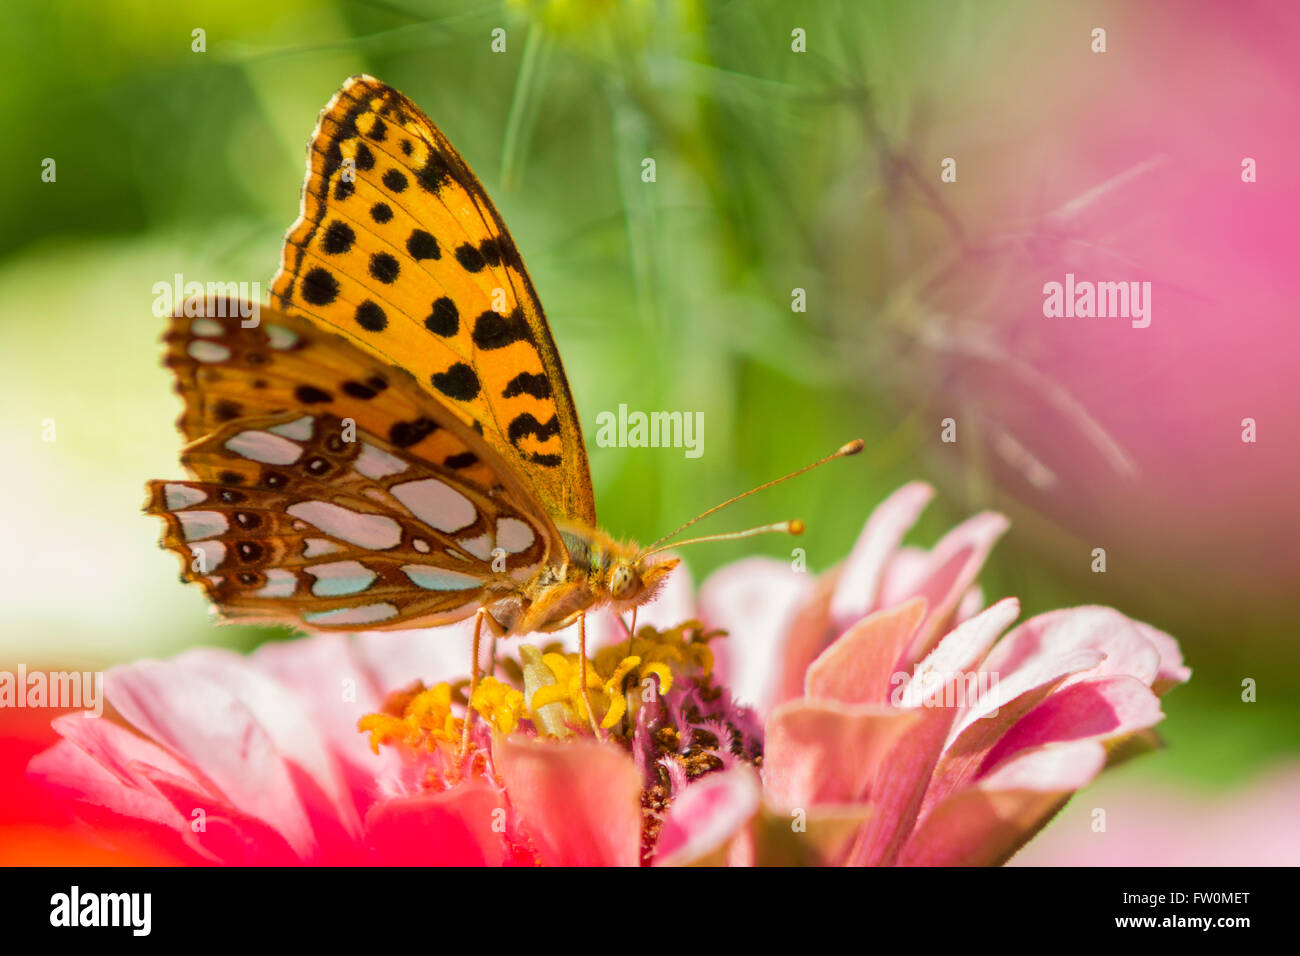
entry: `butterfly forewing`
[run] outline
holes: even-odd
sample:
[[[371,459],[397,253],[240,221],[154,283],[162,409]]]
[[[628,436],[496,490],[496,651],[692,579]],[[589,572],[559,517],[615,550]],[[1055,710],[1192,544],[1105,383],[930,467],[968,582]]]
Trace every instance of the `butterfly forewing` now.
[[[228,617],[253,620],[296,620],[312,628],[411,627],[443,623],[466,616],[495,594],[513,591],[563,546],[552,522],[506,462],[458,418],[417,388],[407,373],[381,365],[339,337],[264,307],[258,327],[242,328],[239,318],[175,317],[167,336],[169,361],[187,405],[179,425],[190,440],[181,461],[198,481],[152,482],[147,510],[167,519],[166,545],[183,557],[185,579],[199,581]]]
[[[562,366],[538,301],[514,243],[482,186],[447,139],[409,99],[371,77],[350,78],[322,112],[309,149],[300,218],[287,236],[271,302],[341,333],[384,362],[408,369],[422,388],[444,403],[520,473],[551,515],[594,525],[595,507],[582,435]]]

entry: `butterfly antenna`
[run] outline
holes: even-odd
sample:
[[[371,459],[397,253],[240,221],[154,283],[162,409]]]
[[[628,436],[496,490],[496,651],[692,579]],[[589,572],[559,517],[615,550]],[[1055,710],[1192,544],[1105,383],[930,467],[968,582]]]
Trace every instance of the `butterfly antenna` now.
[[[757,527],[741,531],[722,533],[698,537],[654,547],[640,554],[642,558],[672,548],[704,542],[741,539],[768,533],[787,533],[800,536],[805,530],[805,523],[797,518],[788,521]]]
[[[855,455],[863,450],[864,442],[860,439],[855,439],[823,458],[786,475],[769,481],[724,501],[686,522],[670,533],[657,540],[643,554],[647,555],[663,548],[661,546],[695,523],[753,494],[798,476],[837,458]],[[747,537],[762,533],[777,532],[802,533],[803,523],[798,520],[743,531],[679,542],[677,546],[709,540],[722,540],[738,537]]]

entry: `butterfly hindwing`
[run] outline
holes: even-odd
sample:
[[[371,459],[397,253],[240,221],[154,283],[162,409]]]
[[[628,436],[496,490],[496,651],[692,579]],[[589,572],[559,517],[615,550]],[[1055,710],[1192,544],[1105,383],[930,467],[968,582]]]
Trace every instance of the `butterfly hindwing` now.
[[[177,424],[187,441],[195,441],[234,419],[293,410],[322,411],[355,421],[360,430],[383,437],[413,455],[459,472],[467,480],[491,487],[506,466],[491,467],[459,436],[466,431],[460,421],[421,391],[406,372],[382,364],[347,341],[302,319],[261,305],[255,326],[245,328],[238,308],[245,307],[225,298],[208,303],[194,299],[187,310],[195,315],[174,315],[165,336],[164,364],[172,370],[185,407]],[[215,481],[219,471],[200,476]]]
[[[196,474],[221,470],[222,481],[154,481],[146,510],[167,520],[164,544],[183,558],[185,579],[200,582],[229,619],[270,620],[296,619],[309,628],[357,628],[430,626],[466,617],[492,593],[515,588],[541,565],[548,548],[544,530],[502,498],[452,472],[415,458],[376,436],[358,432],[348,441],[349,426],[334,415],[295,411],[263,418],[241,418],[188,446],[182,459]]]
[[[516,246],[480,183],[451,144],[412,101],[373,78],[362,76],[349,79],[321,113],[310,144],[300,217],[287,236],[271,302],[339,332],[385,363],[409,369],[419,384],[468,424],[477,424],[485,441],[516,469],[552,516],[595,524],[595,506],[581,430],[556,347]]]
[[[565,546],[547,512],[513,468],[477,432],[426,392],[403,369],[387,367],[343,337],[266,306],[246,328],[247,306],[218,298],[211,302],[192,301],[169,322],[165,361],[186,404],[178,425],[188,441],[180,458],[195,481],[151,483],[147,509],[168,521],[164,544],[183,557],[186,579],[200,582],[228,618],[290,620],[315,628],[427,626],[465,617],[494,593],[513,590]]]

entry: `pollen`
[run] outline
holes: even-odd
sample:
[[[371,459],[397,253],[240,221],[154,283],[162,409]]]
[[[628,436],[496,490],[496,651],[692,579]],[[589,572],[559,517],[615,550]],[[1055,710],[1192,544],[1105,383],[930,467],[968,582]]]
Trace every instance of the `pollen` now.
[[[482,679],[471,700],[471,704],[475,712],[483,716],[497,732],[508,735],[518,727],[520,719],[524,713],[524,693],[490,676]]]
[[[444,682],[428,687],[418,682],[411,687],[394,693],[386,700],[383,711],[363,716],[358,723],[358,730],[369,734],[371,750],[377,754],[382,745],[402,745],[413,748],[433,751],[441,744],[456,746],[460,740],[462,720],[454,715],[451,708],[453,693],[452,685]]]
[[[590,700],[596,723],[607,733],[630,747],[639,711],[669,692],[682,680],[707,682],[715,663],[708,642],[724,632],[706,630],[698,620],[662,632],[647,624],[628,640],[600,649],[586,664],[586,695],[581,685],[583,668],[578,654],[563,651],[559,644],[544,648],[521,644],[517,660],[503,660],[496,674],[481,677],[470,703],[476,715],[497,735],[524,733],[546,738],[561,738],[592,733],[586,705]],[[419,682],[390,696],[380,712],[367,715],[358,722],[358,730],[369,735],[370,748],[377,753],[382,746],[400,746],[428,752],[460,746],[467,681],[426,686]]]
[[[724,632],[707,632],[699,621],[689,621],[676,628],[662,632],[645,625],[634,638],[599,650],[587,664],[587,693],[602,729],[621,737],[630,734],[636,712],[657,696],[668,692],[679,677],[705,678],[711,674],[714,660],[708,641]],[[588,716],[582,687],[579,655],[555,650],[545,653],[525,644],[520,654],[530,718],[542,736],[562,736],[582,732]]]

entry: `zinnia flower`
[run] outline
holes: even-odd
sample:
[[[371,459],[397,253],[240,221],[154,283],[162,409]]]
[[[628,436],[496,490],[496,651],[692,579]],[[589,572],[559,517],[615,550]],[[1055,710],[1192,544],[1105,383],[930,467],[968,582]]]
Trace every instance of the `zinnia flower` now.
[[[956,528],[929,552],[899,547],[931,491],[913,483],[878,508],[844,566],[818,578],[778,562],[753,559],[725,568],[705,583],[696,609],[683,568],[656,602],[644,609],[634,638],[608,613],[591,617],[587,694],[579,685],[580,662],[567,643],[502,645],[495,670],[475,690],[469,750],[462,750],[468,627],[402,634],[324,635],[264,646],[248,657],[206,649],[114,669],[104,682],[114,719],[58,718],[59,743],[31,763],[31,773],[99,818],[165,832],[201,860],[250,863],[587,864],[687,863],[934,864],[1003,862],[1112,759],[1150,744],[1161,713],[1158,695],[1189,676],[1172,638],[1107,608],[1079,608],[1041,615],[1002,635],[1020,613],[1014,598],[983,609],[975,578],[1006,520],[984,513]]]

